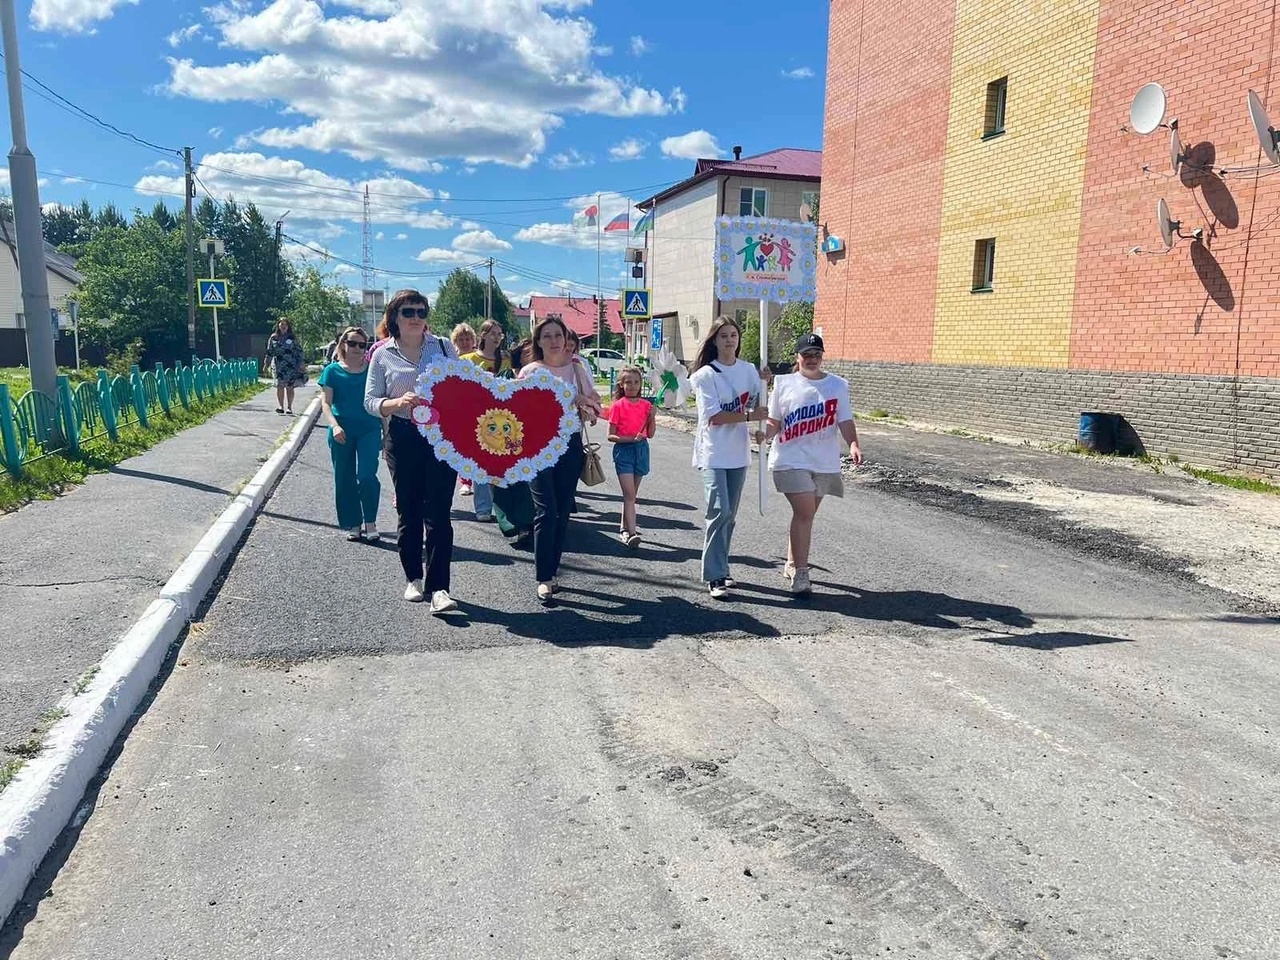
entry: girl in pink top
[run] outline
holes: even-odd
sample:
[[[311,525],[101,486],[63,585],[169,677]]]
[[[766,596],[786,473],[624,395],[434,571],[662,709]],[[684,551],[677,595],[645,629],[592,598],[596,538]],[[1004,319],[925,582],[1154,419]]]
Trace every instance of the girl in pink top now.
[[[617,378],[614,399],[609,411],[609,441],[614,444],[613,459],[623,497],[623,506],[619,539],[630,548],[637,548],[641,540],[637,527],[636,509],[638,492],[641,480],[650,471],[649,439],[656,433],[656,416],[652,403],[640,397],[642,374],[638,367],[628,366],[621,369]]]

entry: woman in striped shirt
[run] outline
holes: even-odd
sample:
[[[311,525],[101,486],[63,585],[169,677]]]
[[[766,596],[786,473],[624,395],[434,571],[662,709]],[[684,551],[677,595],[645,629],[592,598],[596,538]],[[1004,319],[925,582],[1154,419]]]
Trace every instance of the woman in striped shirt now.
[[[426,333],[429,304],[417,290],[401,290],[387,304],[384,318],[391,338],[370,360],[365,397],[366,411],[389,420],[384,445],[384,455],[392,477],[398,518],[397,547],[407,583],[403,598],[410,601],[429,599],[431,613],[438,614],[458,608],[450,594],[450,570],[453,548],[453,532],[450,515],[457,477],[454,469],[437,457],[410,417],[413,409],[420,401],[414,389],[420,374],[434,358],[457,356],[451,342]]]

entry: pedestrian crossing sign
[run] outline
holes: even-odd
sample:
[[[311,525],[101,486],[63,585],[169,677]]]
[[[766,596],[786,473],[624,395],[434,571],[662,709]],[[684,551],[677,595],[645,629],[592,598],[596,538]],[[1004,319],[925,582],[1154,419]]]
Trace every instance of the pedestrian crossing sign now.
[[[228,284],[225,279],[199,279],[198,284],[198,298],[200,307],[225,308],[230,306]]]
[[[651,315],[650,289],[640,289],[638,290],[624,290],[623,295],[623,309],[622,314],[624,319],[636,319],[640,320],[649,319]]]

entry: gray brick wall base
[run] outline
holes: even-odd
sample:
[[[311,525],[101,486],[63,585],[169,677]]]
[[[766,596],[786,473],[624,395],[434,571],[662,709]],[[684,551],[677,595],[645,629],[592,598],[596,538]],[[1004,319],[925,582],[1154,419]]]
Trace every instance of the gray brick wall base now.
[[[1197,463],[1280,478],[1280,379],[1092,371],[829,361],[828,368],[850,380],[854,409],[864,411],[879,409],[938,424],[1031,439],[1070,442],[1077,438],[1081,412],[1100,411],[1124,415],[1149,455],[1176,455]]]

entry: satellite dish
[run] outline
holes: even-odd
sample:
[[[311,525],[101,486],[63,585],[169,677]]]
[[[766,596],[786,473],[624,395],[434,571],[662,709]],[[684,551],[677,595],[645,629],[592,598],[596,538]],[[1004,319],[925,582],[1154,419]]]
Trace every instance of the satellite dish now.
[[[1170,142],[1169,149],[1172,172],[1176,175],[1178,174],[1181,164],[1186,160],[1186,156],[1183,152],[1183,146],[1178,132],[1176,119],[1170,123]]]
[[[1165,92],[1161,85],[1153,82],[1143,86],[1133,98],[1130,111],[1130,125],[1137,133],[1145,135],[1154,132],[1163,122],[1167,102]]]
[[[1157,214],[1160,232],[1166,249],[1171,249],[1174,243],[1174,235],[1180,228],[1180,222],[1171,220],[1169,209],[1165,200],[1161,198],[1158,202]]]
[[[811,207],[807,202],[803,202],[800,207],[800,219],[804,222],[812,222],[813,218]]]
[[[1253,90],[1248,90],[1248,106],[1251,117],[1261,148],[1271,163],[1280,165],[1280,133],[1272,126],[1261,100]]]

